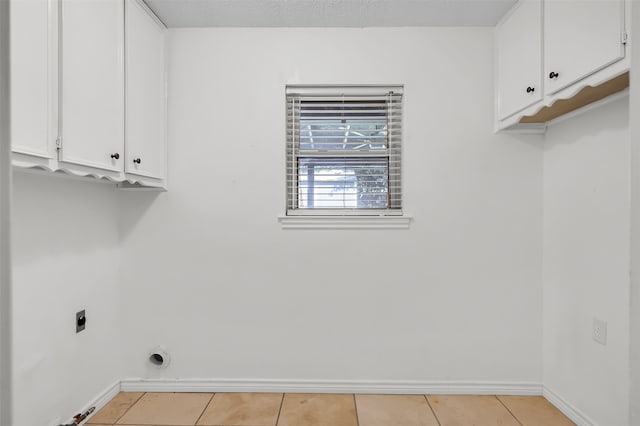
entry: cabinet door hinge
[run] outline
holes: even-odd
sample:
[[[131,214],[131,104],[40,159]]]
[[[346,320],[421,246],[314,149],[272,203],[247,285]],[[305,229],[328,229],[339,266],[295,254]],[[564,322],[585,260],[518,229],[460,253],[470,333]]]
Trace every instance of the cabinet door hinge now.
[[[56,149],[59,150],[61,149],[62,145],[62,139],[61,137],[57,137],[55,141]]]
[[[628,36],[627,32],[621,32],[620,37],[621,44],[625,45],[627,44]]]

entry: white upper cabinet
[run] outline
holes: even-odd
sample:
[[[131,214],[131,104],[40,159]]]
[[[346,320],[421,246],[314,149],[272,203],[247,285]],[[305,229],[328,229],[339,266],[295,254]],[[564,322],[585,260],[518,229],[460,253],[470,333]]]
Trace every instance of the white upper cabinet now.
[[[545,39],[544,43],[545,83],[545,94],[552,94],[623,58],[624,53],[624,0],[584,0],[578,1],[556,0],[545,0],[544,21]]]
[[[60,151],[60,161],[111,171],[124,171],[124,5],[122,0],[61,0],[61,76],[60,101],[62,147]]]
[[[147,187],[166,189],[166,28],[141,0],[10,0],[11,59],[12,163],[17,168],[37,168],[50,171],[61,171],[71,175],[104,178],[128,188]]]
[[[497,27],[495,36],[497,52],[497,111],[499,119],[503,119],[518,112],[542,99],[542,4],[541,0],[524,0],[519,3]]]
[[[630,59],[625,54],[628,32],[625,16],[630,11],[630,0],[519,0],[497,26],[495,32],[495,130],[543,133],[549,124],[588,105],[608,99],[613,99],[612,95],[622,92],[629,86]]]
[[[165,176],[166,160],[166,116],[165,41],[166,28],[137,0],[126,0],[126,41],[125,45],[126,57],[126,95],[125,172],[160,179]]]
[[[53,125],[55,111],[53,107],[53,58],[50,54],[53,34],[49,11],[50,0],[11,0],[10,8],[11,36],[11,113],[12,117],[11,138],[13,152],[46,159],[54,158],[56,131]]]

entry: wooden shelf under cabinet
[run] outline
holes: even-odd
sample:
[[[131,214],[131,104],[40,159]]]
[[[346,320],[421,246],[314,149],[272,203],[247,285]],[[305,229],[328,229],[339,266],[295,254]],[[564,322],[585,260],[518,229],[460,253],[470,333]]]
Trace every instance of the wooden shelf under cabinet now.
[[[572,98],[558,100],[549,106],[545,106],[533,115],[522,117],[518,122],[524,124],[545,123],[590,104],[596,102],[621,91],[629,87],[629,73],[628,71],[614,78],[596,86],[586,86],[578,92]]]

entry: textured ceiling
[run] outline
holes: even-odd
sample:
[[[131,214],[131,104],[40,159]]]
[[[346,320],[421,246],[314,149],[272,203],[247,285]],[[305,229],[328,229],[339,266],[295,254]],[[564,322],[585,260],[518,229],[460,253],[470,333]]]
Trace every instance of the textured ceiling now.
[[[168,27],[374,27],[397,26],[494,26],[517,0],[146,0],[147,3],[165,23]]]

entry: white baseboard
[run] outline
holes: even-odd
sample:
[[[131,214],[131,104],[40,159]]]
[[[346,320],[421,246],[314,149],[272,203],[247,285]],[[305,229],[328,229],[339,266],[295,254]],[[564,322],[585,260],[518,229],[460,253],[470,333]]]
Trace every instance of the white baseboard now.
[[[117,381],[111,385],[103,391],[90,402],[86,406],[82,407],[81,412],[84,412],[90,408],[95,407],[94,414],[107,404],[110,401],[121,391],[121,381]],[[64,423],[71,423],[73,419],[69,419],[69,421]]]
[[[350,393],[373,394],[441,394],[512,395],[542,395],[542,385],[538,383],[520,382],[465,382],[443,381],[434,382],[410,381],[349,381],[327,380],[275,380],[253,379],[149,379],[131,378],[122,380],[121,385],[121,391],[144,392],[267,392],[290,393]]]
[[[580,410],[575,407],[549,388],[545,386],[543,389],[543,396],[578,426],[599,426]]]

